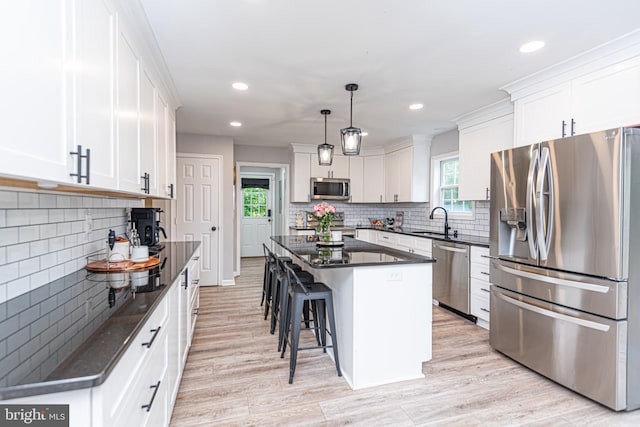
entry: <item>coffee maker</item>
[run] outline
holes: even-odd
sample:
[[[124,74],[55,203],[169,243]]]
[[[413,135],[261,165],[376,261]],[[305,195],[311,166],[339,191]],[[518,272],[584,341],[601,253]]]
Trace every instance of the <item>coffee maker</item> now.
[[[161,220],[160,215],[163,211],[159,208],[132,208],[130,221],[133,227],[137,230],[140,237],[140,244],[143,245],[148,246],[150,252],[159,252],[164,246],[160,244],[160,233],[161,231],[165,239],[167,238],[166,232],[160,224]]]

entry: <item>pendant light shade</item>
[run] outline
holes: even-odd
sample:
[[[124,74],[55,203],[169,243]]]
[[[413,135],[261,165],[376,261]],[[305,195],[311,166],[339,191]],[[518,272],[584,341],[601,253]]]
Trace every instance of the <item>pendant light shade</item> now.
[[[353,101],[353,91],[358,90],[358,85],[353,83],[345,85],[345,89],[351,92],[350,109],[350,126],[340,130],[342,150],[343,155],[359,155],[360,151],[362,135],[361,129],[353,127],[352,123]]]
[[[332,112],[329,110],[321,110],[321,114],[323,114],[325,123],[324,142],[323,144],[318,145],[318,159],[319,165],[324,166],[329,166],[332,164],[333,156],[334,145],[328,144],[327,141],[327,116]]]

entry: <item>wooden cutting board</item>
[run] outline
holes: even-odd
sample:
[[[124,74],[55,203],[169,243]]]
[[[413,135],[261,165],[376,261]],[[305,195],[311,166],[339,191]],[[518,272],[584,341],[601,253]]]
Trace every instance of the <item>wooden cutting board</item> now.
[[[106,260],[95,261],[87,264],[86,269],[90,271],[99,272],[117,272],[137,270],[147,269],[159,265],[160,261],[157,257],[149,257],[148,261],[136,263],[131,261],[109,262]]]

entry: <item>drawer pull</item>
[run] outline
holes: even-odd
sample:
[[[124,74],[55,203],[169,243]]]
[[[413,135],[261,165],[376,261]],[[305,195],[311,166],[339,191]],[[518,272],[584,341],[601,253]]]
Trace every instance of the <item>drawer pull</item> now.
[[[482,271],[480,273],[484,275],[489,276],[490,274],[490,273]]]
[[[200,257],[198,256],[194,257],[193,258],[194,261],[199,260]]]
[[[199,280],[201,279],[196,279],[192,281],[192,284],[197,285],[199,284]]]
[[[486,288],[480,288],[482,291],[490,293],[490,290]]]
[[[149,412],[155,399],[158,390],[161,383],[160,379],[155,385],[151,385],[150,388],[154,390],[151,399],[149,403],[141,406],[142,409],[146,409],[147,412]]]
[[[198,315],[199,313],[199,307],[196,307],[194,310],[194,315]]]
[[[480,310],[485,312],[490,313],[490,310],[484,308],[480,308]]]
[[[150,348],[155,339],[161,328],[161,326],[159,326],[155,329],[151,329],[151,331],[149,331],[154,333],[149,342],[142,343],[142,346],[147,346],[145,347]]]

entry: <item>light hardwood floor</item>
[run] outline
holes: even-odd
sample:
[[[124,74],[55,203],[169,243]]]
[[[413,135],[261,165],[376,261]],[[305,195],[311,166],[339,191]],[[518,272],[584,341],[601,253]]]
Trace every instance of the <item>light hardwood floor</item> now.
[[[616,413],[560,386],[521,366],[491,349],[488,342],[488,332],[437,307],[433,315],[433,359],[423,364],[425,378],[354,391],[336,374],[334,365],[328,356],[317,350],[300,352],[293,385],[288,385],[288,354],[281,360],[277,351],[277,336],[269,334],[268,322],[263,320],[260,304],[263,266],[263,258],[244,258],[242,262],[242,275],[237,278],[235,287],[201,287],[200,308],[195,334],[171,421],[171,426],[298,425],[318,425],[409,426],[426,425],[469,426],[477,425],[596,426],[640,426],[640,410],[628,413]]]

